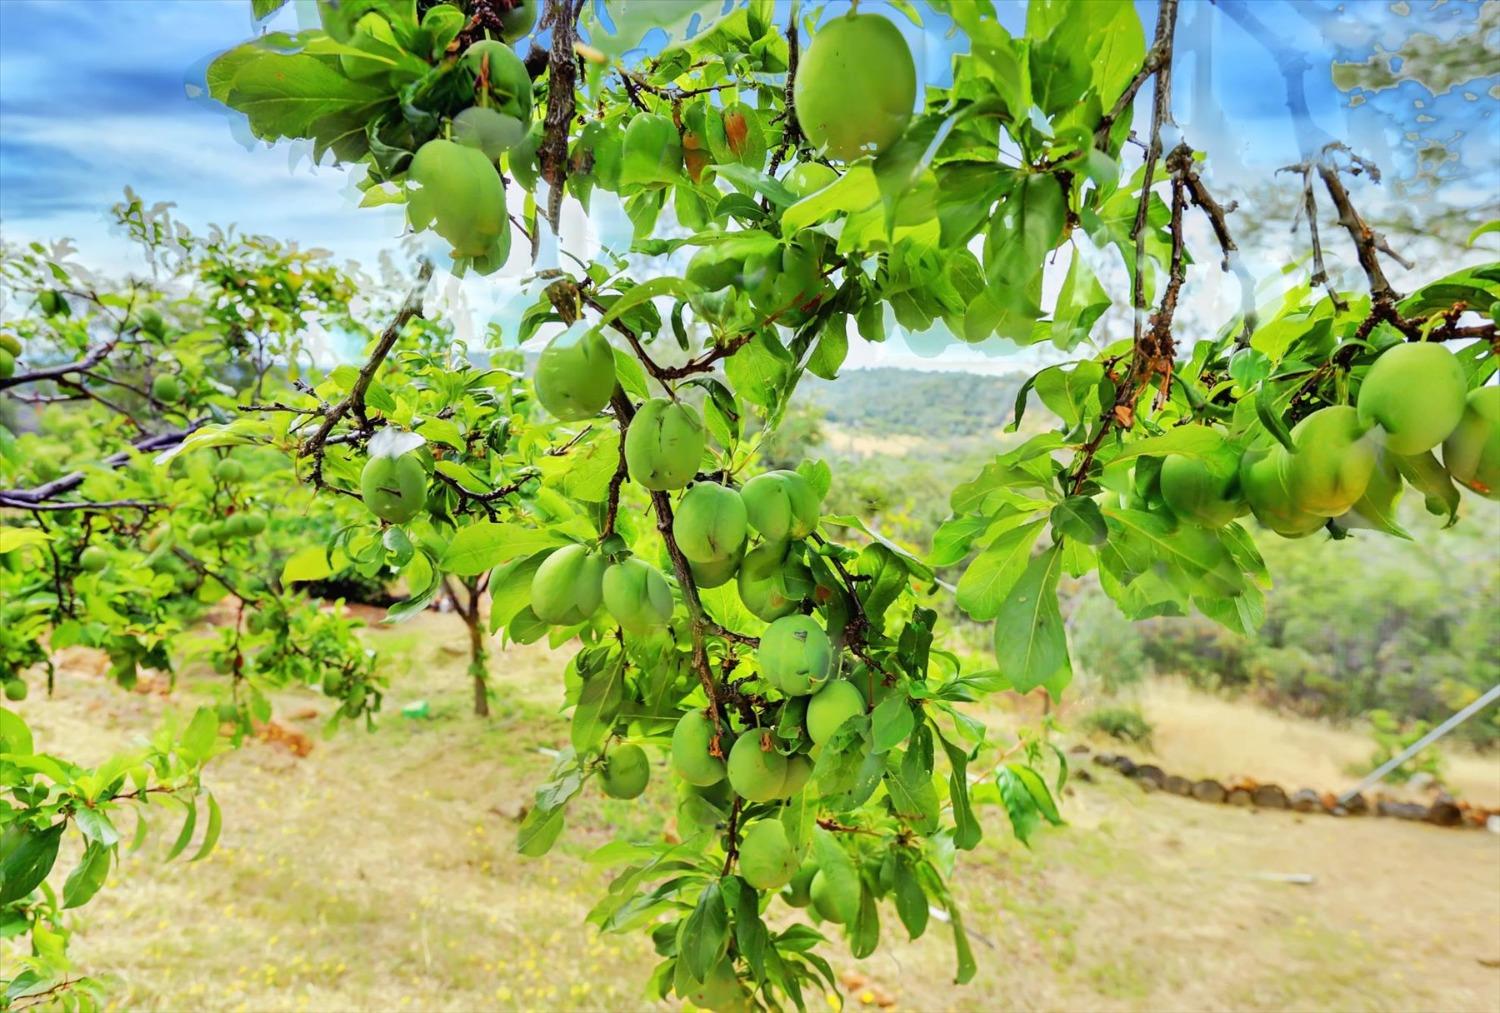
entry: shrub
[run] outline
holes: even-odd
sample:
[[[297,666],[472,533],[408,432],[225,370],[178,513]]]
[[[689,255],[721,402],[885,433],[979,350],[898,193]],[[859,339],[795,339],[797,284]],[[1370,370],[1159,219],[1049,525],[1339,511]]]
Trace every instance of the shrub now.
[[[1088,731],[1103,734],[1115,739],[1150,747],[1153,727],[1136,706],[1107,706],[1097,708],[1083,717],[1081,726]]]

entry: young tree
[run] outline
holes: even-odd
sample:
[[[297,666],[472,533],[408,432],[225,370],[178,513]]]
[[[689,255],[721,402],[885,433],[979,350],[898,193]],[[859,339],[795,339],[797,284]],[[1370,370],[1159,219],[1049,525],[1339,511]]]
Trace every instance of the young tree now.
[[[668,753],[681,841],[615,841],[599,854],[623,869],[589,919],[604,931],[649,930],[662,958],[648,987],[713,1008],[802,1005],[805,986],[838,988],[822,948],[837,925],[858,957],[877,948],[883,909],[917,937],[935,905],[949,914],[960,982],[976,969],[949,886],[958,856],[982,838],[975,805],[998,801],[1022,838],[1039,820],[1059,821],[1039,738],[1010,760],[963,707],[995,690],[1063,692],[1072,674],[1057,582],[1092,571],[1129,617],[1201,612],[1238,631],[1255,629],[1267,575],[1244,516],[1287,538],[1367,526],[1398,535],[1390,509],[1406,483],[1456,517],[1460,484],[1490,496],[1500,484],[1500,410],[1491,376],[1500,265],[1455,272],[1402,297],[1383,274],[1388,247],[1358,214],[1345,180],[1369,167],[1338,144],[1307,153],[1304,200],[1331,202],[1369,284],[1360,294],[1335,288],[1314,235],[1314,278],[1270,309],[1247,308],[1215,338],[1181,349],[1172,325],[1188,270],[1183,219],[1205,214],[1229,271],[1239,266],[1227,214],[1201,175],[1202,157],[1170,129],[1176,0],[1163,0],[1150,42],[1130,2],[1032,2],[1021,38],[1006,32],[983,0],[932,1],[969,40],[946,88],[923,84],[896,23],[866,10],[828,19],[819,4],[795,5],[782,25],[769,1],[596,5],[577,0],[323,0],[319,29],[265,36],[225,53],[209,69],[210,90],[266,140],[309,140],[318,156],[361,167],[367,203],[404,202],[413,229],[442,239],[457,271],[490,275],[558,231],[564,201],[617,196],[635,228],[630,251],[543,270],[517,338],[551,337],[529,377],[439,354],[392,355],[421,307],[425,273],[360,366],[186,436],[182,450],[255,442],[284,450],[328,503],[360,497],[371,515],[327,546],[401,571],[412,591],[397,618],[461,581],[471,630],[489,594],[488,628],[516,642],[577,643],[565,676],[572,738],[519,830],[519,851],[541,855],[564,833],[568,803],[593,782],[613,797],[637,797],[653,775],[648,749]],[[888,316],[914,331],[942,322],[958,339],[1046,342],[1080,357],[1037,373],[1017,401],[1039,397],[1063,422],[1002,454],[956,490],[930,560],[916,559],[851,517],[820,516],[832,475],[820,461],[760,472],[757,440],[778,427],[804,373],[835,379],[852,340],[882,341]],[[944,649],[924,597],[937,589],[932,567],[967,560],[957,600],[972,617],[995,623],[996,667],[969,673]],[[1131,333],[1084,350],[1110,298],[1071,239],[1118,251],[1130,278]],[[1058,299],[1042,306],[1043,265],[1061,249],[1070,262]],[[1134,163],[1130,111],[1148,83],[1152,110]],[[766,908],[784,901],[815,916],[780,930]],[[658,27],[669,41],[646,56],[638,45]],[[511,45],[539,31],[524,58]]]

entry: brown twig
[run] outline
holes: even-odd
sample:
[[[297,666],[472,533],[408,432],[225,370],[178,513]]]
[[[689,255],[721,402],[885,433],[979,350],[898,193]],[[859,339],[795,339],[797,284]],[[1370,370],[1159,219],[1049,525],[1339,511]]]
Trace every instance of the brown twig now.
[[[548,64],[548,103],[543,123],[543,137],[538,153],[541,174],[549,186],[547,217],[554,234],[558,227],[567,173],[569,127],[577,109],[576,84],[578,71],[574,51],[577,34],[577,21],[586,0],[550,0],[544,20],[552,32]]]
[[[1152,327],[1147,331],[1144,285],[1145,257],[1144,242],[1156,165],[1162,155],[1162,130],[1171,120],[1172,57],[1178,0],[1162,0],[1159,8],[1155,39],[1146,64],[1155,66],[1146,76],[1155,76],[1150,138],[1147,146],[1139,203],[1131,234],[1135,252],[1132,285],[1133,335],[1132,357],[1124,376],[1118,379],[1114,401],[1102,414],[1093,435],[1081,446],[1072,484],[1072,494],[1079,494],[1086,483],[1093,460],[1110,432],[1117,427],[1129,429],[1134,423],[1136,402],[1142,390],[1160,373],[1166,385],[1172,376],[1172,343],[1170,325],[1176,294],[1170,283],[1160,311],[1155,314]],[[1178,183],[1174,183],[1174,271],[1180,258],[1181,201]]]
[[[798,3],[794,0],[790,7],[785,34],[788,46],[788,69],[784,92],[784,117],[781,140],[770,160],[768,174],[773,176],[788,153],[804,141],[805,137],[796,114],[794,95],[795,80],[800,56],[799,32],[797,27]]]
[[[322,425],[301,445],[299,456],[314,456],[312,480],[315,485],[323,486],[322,473],[324,451],[333,429],[348,413],[353,412],[365,431],[371,429],[364,400],[375,375],[395,345],[407,323],[421,313],[422,299],[434,269],[431,262],[423,259],[415,282],[392,321],[382,333],[373,352],[358,374],[347,395],[323,413]]]

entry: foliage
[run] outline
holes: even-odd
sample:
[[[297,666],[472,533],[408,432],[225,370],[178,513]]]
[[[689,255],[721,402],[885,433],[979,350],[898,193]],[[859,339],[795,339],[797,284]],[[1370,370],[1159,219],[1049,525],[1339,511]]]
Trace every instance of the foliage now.
[[[1149,747],[1151,742],[1153,727],[1136,706],[1107,706],[1097,708],[1085,714],[1080,723],[1083,728],[1126,742]]]
[[[1416,742],[1431,730],[1431,726],[1421,720],[1407,724],[1387,711],[1378,708],[1368,715],[1372,737],[1376,747],[1370,757],[1368,770],[1376,769]],[[1385,776],[1399,782],[1406,782],[1419,772],[1428,775],[1437,783],[1441,783],[1443,767],[1441,754],[1436,746],[1429,746],[1415,756],[1394,768]],[[1362,774],[1367,771],[1354,772]]]
[[[294,311],[249,317],[270,335],[234,395],[190,393],[189,406],[221,410],[182,435],[168,468],[113,471],[145,486],[171,479],[197,491],[170,524],[242,513],[244,495],[224,465],[279,454],[332,511],[369,507],[286,560],[282,581],[324,578],[345,558],[367,574],[398,571],[410,595],[388,611],[395,622],[449,593],[468,623],[476,711],[486,712],[485,629],[513,641],[576,645],[562,680],[572,733],[519,829],[518,851],[542,855],[566,833],[569,805],[586,789],[637,790],[606,772],[635,765],[634,747],[668,750],[684,802],[676,838],[611,841],[593,856],[619,871],[588,919],[603,931],[649,931],[660,957],[647,991],[716,1008],[805,1006],[806,989],[837,988],[824,946],[838,929],[857,958],[878,948],[882,910],[916,939],[945,911],[960,983],[978,969],[950,885],[959,856],[981,840],[983,806],[1003,807],[1019,840],[1064,821],[1056,803],[1067,769],[1045,726],[1002,745],[964,708],[997,691],[1062,693],[1074,675],[1064,607],[1077,582],[1093,579],[1131,620],[1199,612],[1241,634],[1261,623],[1268,569],[1240,515],[1290,534],[1370,528],[1401,538],[1393,501],[1406,482],[1454,521],[1460,491],[1428,449],[1396,459],[1352,405],[1382,352],[1409,341],[1458,342],[1456,395],[1491,378],[1500,266],[1460,270],[1399,298],[1379,266],[1385,244],[1359,217],[1344,181],[1371,168],[1340,145],[1309,153],[1301,174],[1336,206],[1370,285],[1367,294],[1322,289],[1324,269],[1268,307],[1247,307],[1214,338],[1179,350],[1172,324],[1186,274],[1185,215],[1206,215],[1229,271],[1236,258],[1226,219],[1186,142],[1166,150],[1176,0],[1162,0],[1152,43],[1127,0],[1032,1],[1021,37],[1003,29],[988,2],[932,0],[970,42],[946,86],[924,85],[918,109],[900,110],[906,60],[891,60],[889,90],[835,143],[826,111],[804,132],[794,98],[824,111],[843,102],[796,68],[824,66],[822,9],[794,7],[784,27],[769,0],[605,6],[550,0],[540,22],[548,44],[524,60],[493,38],[515,35],[511,0],[320,2],[321,28],[263,35],[223,54],[208,69],[209,94],[244,116],[255,137],[310,143],[316,157],[355,167],[365,204],[399,204],[459,272],[487,276],[560,229],[562,202],[620,202],[633,227],[629,248],[536,271],[515,341],[549,340],[533,380],[500,341],[482,358],[420,323],[430,261],[379,335],[347,323],[368,342],[363,361],[300,380]],[[830,466],[807,457],[764,476],[762,447],[782,426],[803,377],[837,377],[852,340],[884,341],[887,323],[976,342],[997,336],[1077,357],[1028,377],[1013,402],[1016,430],[1034,400],[1054,415],[953,488],[925,560],[852,514],[829,513]],[[343,622],[316,631],[259,602],[274,582],[231,579],[216,566],[196,570],[213,592],[235,591],[268,619],[270,677],[310,678],[350,648],[323,685],[353,717],[379,704],[379,688]],[[58,602],[103,598],[89,520],[77,536],[26,518],[18,540],[52,546]],[[995,667],[975,670],[946,648],[931,601],[939,568],[960,565],[955,600],[974,621],[993,624]],[[1088,344],[1111,300],[1084,248],[1124,260],[1134,334]],[[808,868],[814,926],[765,916],[777,895],[752,885],[793,866]],[[814,747],[807,714],[836,679],[864,703]],[[679,538],[680,490],[715,482],[715,502],[742,500],[746,521],[706,508]],[[44,330],[81,294],[44,295],[45,250],[22,264]],[[150,510],[99,499],[90,506],[121,544],[142,535]],[[1142,165],[1125,156],[1132,101],[1148,81],[1155,91]],[[240,686],[246,654],[238,622],[214,654]],[[791,851],[737,865],[747,827],[781,824],[755,837]],[[233,342],[235,321],[202,311],[210,356]],[[1043,274],[1055,256],[1066,273],[1055,301],[1043,307]],[[223,286],[228,301],[279,289],[273,284]],[[1479,466],[1459,483],[1488,496],[1487,472]],[[152,333],[125,309],[115,334]],[[764,632],[795,616],[791,635]]]

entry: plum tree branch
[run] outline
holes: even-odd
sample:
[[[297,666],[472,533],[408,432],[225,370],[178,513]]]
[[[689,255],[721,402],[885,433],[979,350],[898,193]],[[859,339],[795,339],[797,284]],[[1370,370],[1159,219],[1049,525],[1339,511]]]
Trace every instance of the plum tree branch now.
[[[351,410],[367,432],[370,428],[365,399],[375,375],[395,345],[407,323],[420,314],[424,294],[433,272],[433,263],[424,259],[420,265],[416,279],[393,320],[382,333],[368,360],[360,370],[347,395],[324,412],[322,423],[300,447],[300,456],[314,456],[313,482],[321,487],[324,449],[334,428]]]
[[[577,22],[586,0],[549,0],[543,23],[552,30],[548,62],[548,101],[543,124],[543,138],[538,153],[541,174],[549,186],[547,218],[554,234],[558,228],[567,173],[569,128],[577,107],[576,88],[577,74],[574,47],[577,37]]]

